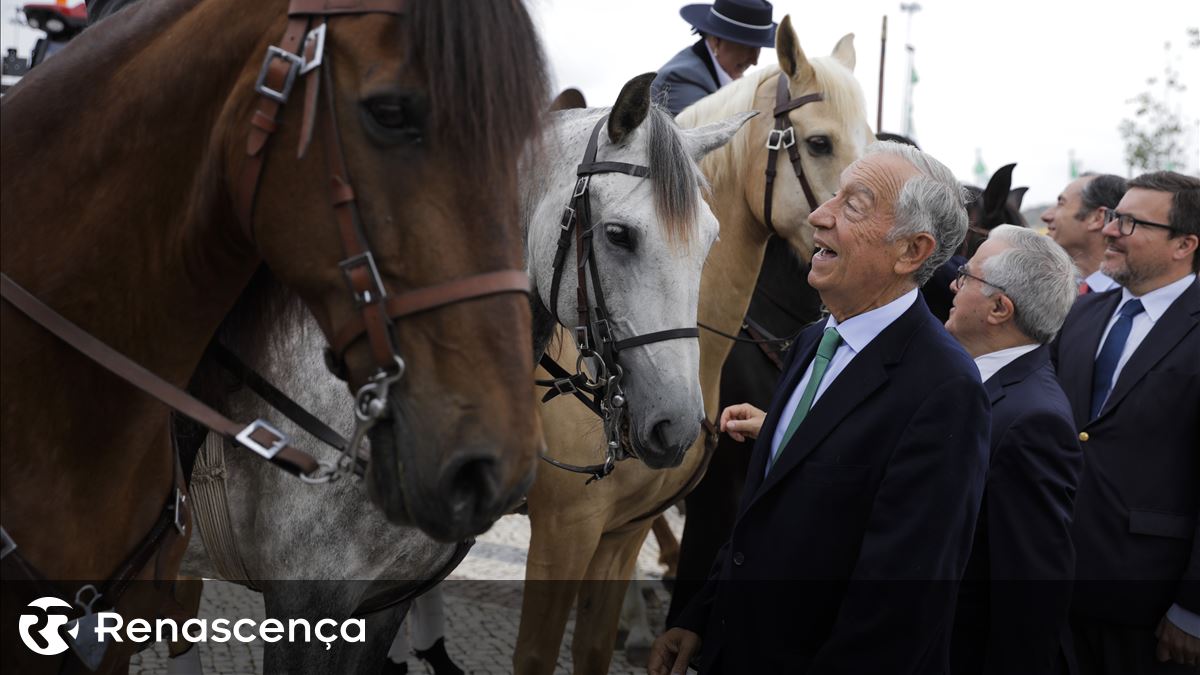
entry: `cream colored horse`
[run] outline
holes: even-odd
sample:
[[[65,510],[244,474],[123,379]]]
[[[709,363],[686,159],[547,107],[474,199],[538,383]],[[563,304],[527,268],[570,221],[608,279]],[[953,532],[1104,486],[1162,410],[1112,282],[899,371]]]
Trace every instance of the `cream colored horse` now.
[[[751,298],[769,234],[763,213],[768,134],[774,127],[777,75],[786,73],[792,98],[822,91],[825,100],[801,106],[790,113],[805,173],[819,202],[834,195],[840,172],[860,155],[871,139],[862,92],[852,74],[855,58],[852,34],[841,38],[830,57],[807,59],[788,18],[779,25],[776,47],[779,65],[751,73],[683,111],[676,121],[690,128],[746,110],[761,111],[727,145],[707,156],[700,164],[712,187],[709,202],[721,225],[720,239],[712,248],[701,279],[699,321],[729,334],[737,333]],[[573,673],[607,673],[609,666],[624,592],[653,517],[678,500],[703,470],[705,434],[694,444],[678,467],[654,471],[637,462],[622,462],[610,477],[586,486],[581,476],[542,465],[528,499],[532,532],[514,671],[521,674],[553,672],[571,605],[577,606],[573,646]],[[597,418],[571,397],[558,397],[541,408],[546,444],[552,457],[580,465],[597,461],[604,441]],[[807,220],[810,208],[784,151],[779,156],[772,206],[774,228],[807,260],[812,250],[812,232]],[[720,371],[732,343],[710,332],[700,332],[700,375],[707,418],[716,420]],[[556,356],[564,366],[574,365],[576,354],[567,338]]]

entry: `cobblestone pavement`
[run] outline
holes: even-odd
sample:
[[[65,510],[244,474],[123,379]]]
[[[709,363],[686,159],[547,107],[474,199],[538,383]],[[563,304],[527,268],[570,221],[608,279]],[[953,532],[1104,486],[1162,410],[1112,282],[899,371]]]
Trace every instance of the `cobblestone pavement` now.
[[[481,536],[463,563],[452,573],[444,587],[447,649],[454,661],[468,672],[477,675],[509,673],[520,617],[521,593],[529,535],[529,523],[527,517],[514,515],[503,518],[488,532]],[[206,675],[253,675],[262,671],[263,643],[257,640],[248,645],[233,640],[224,643],[206,642],[198,645],[200,662]],[[219,581],[207,581],[199,615],[208,617],[249,618],[261,622],[265,617],[261,595],[237,585]],[[653,536],[649,536],[639,555],[638,578],[651,581],[642,585],[651,627],[656,632],[661,630],[670,596],[660,583],[662,569],[658,562],[658,546]],[[133,675],[164,675],[169,672],[165,645],[158,644],[134,658],[130,671]],[[568,624],[558,660],[557,673],[569,673],[571,661],[569,647],[574,628],[573,618]],[[616,650],[610,671],[614,675],[646,672],[644,667],[632,667],[622,650]],[[667,516],[678,538],[682,530],[683,517],[673,510]],[[425,664],[415,658],[409,658],[410,673],[426,673]]]

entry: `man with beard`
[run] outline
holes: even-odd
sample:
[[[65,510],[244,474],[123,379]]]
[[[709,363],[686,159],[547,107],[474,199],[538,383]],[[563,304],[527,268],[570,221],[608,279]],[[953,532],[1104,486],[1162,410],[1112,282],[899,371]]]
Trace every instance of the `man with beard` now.
[[[1200,543],[1197,530],[1200,505],[1200,285],[1196,280],[1200,265],[1200,179],[1171,172],[1155,172],[1134,178],[1116,209],[1105,209],[1105,251],[1101,270],[1125,288],[1083,296],[1069,314],[1054,351],[1059,378],[1070,401],[1086,465],[1077,496],[1073,534],[1077,552],[1076,581],[1070,622],[1081,674],[1195,673],[1200,660]]]

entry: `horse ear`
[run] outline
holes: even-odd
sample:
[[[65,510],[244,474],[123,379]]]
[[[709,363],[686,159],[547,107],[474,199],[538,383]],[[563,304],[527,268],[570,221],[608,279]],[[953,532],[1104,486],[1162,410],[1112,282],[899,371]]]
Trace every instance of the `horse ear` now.
[[[790,20],[790,15],[786,15],[779,24],[776,34],[776,48],[777,58],[781,69],[792,82],[804,82],[814,77],[813,68],[801,48],[797,37]]]
[[[635,77],[624,85],[610,113],[607,126],[609,137],[612,143],[619,144],[643,122],[648,113],[651,101],[651,84],[658,73],[650,72]]]
[[[1026,192],[1030,188],[1026,187],[1020,187],[1010,190],[1007,201],[1007,205],[1012,211],[1019,212],[1021,209],[1021,205]]]
[[[1016,163],[1002,166],[995,172],[990,179],[982,197],[982,213],[986,215],[1001,215],[1008,199],[1012,176]]]
[[[739,113],[727,119],[705,125],[697,128],[680,130],[685,151],[697,162],[710,152],[726,144],[748,120],[757,115],[758,111],[748,111]]]
[[[551,112],[570,109],[587,108],[586,99],[580,90],[575,88],[569,88],[564,90],[553,100],[549,109]]]
[[[854,40],[854,33],[848,33],[839,40],[835,46],[831,54],[833,58],[845,66],[848,70],[853,71],[856,64],[856,54],[853,42]]]

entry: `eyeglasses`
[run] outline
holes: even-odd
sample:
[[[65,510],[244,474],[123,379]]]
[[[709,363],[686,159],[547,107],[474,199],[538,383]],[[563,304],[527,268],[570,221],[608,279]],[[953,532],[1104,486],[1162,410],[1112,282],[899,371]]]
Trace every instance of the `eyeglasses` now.
[[[982,284],[990,286],[1007,294],[1007,290],[1000,286],[989,282],[982,278],[970,274],[967,270],[967,266],[964,264],[957,269],[956,288],[961,289],[964,283],[964,278],[970,278]]]
[[[1115,209],[1111,209],[1106,207],[1101,207],[1103,212],[1103,217],[1106,224],[1114,221],[1118,221],[1118,230],[1122,236],[1131,236],[1138,225],[1155,227],[1165,229],[1174,232],[1181,232],[1181,230],[1168,225],[1141,220],[1134,217],[1132,215],[1119,213]]]

